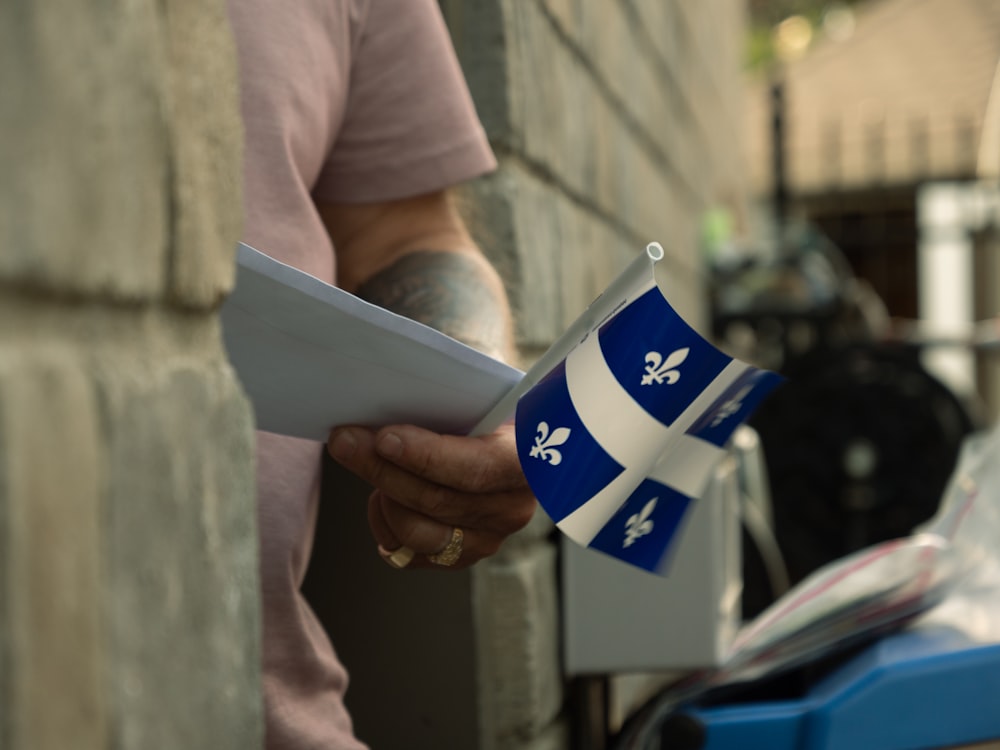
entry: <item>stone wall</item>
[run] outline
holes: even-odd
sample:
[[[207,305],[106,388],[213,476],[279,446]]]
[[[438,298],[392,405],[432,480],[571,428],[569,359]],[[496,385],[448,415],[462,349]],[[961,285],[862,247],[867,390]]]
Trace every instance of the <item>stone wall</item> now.
[[[521,344],[531,350],[545,347],[647,242],[656,239],[665,246],[677,276],[677,306],[696,319],[703,314],[696,244],[701,213],[710,205],[725,203],[741,208],[744,188],[740,127],[742,2],[730,0],[689,3],[678,0],[542,0],[470,3],[444,0],[445,7],[477,106],[502,164],[499,173],[476,186],[478,214],[485,222],[484,242],[506,273],[518,308]]]
[[[240,130],[233,50],[223,3],[188,0],[159,4],[80,0],[45,3],[9,0],[0,5],[0,423],[0,747],[10,750],[129,748],[252,748],[261,745],[257,572],[251,413],[224,355],[215,310],[233,280],[233,253],[240,225]]]

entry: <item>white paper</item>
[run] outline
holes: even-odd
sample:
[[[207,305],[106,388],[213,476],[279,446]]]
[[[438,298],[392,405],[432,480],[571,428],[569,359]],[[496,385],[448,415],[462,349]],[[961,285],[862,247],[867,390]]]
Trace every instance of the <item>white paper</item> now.
[[[237,286],[221,309],[224,340],[232,363],[254,407],[259,430],[324,441],[332,427],[344,424],[380,425],[408,423],[445,433],[467,434],[524,376],[517,370],[428,327],[368,303],[241,243],[238,249]]]

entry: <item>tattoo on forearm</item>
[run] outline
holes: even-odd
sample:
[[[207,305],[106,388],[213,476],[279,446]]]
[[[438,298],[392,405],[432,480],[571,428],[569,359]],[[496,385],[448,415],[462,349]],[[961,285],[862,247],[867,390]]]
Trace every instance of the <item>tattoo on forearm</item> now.
[[[498,297],[480,264],[474,259],[460,253],[427,250],[409,253],[362,284],[357,291],[359,297],[397,313],[426,324],[475,348],[495,356],[505,356],[509,347],[509,317],[504,300]]]

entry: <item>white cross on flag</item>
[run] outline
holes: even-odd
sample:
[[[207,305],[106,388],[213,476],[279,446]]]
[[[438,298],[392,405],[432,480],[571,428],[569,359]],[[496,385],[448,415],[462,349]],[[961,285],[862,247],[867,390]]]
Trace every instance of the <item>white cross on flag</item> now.
[[[652,242],[647,251],[591,308],[571,331],[571,349],[555,362],[550,355],[526,376],[528,390],[518,400],[516,412],[517,447],[522,468],[539,502],[564,533],[574,540],[650,571],[664,573],[669,559],[668,552],[689,504],[700,496],[733,431],[780,381],[780,375],[750,366],[723,353],[699,335],[671,307],[655,281],[655,263],[664,256],[660,246]]]

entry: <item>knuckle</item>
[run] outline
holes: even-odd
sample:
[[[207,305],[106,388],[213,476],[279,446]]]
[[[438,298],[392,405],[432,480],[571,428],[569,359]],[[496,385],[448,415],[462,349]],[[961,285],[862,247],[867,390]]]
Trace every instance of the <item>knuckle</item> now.
[[[421,476],[425,476],[433,471],[435,467],[435,459],[431,452],[426,450],[414,451],[411,457],[410,466],[413,472]]]
[[[512,523],[516,526],[515,531],[522,529],[532,521],[538,504],[532,495],[525,500],[522,500],[515,504],[515,509],[512,515]]]
[[[498,469],[496,458],[489,456],[484,456],[482,460],[472,466],[463,478],[463,485],[471,492],[488,492],[493,491],[498,487],[503,475]]]
[[[435,467],[436,459],[434,446],[422,432],[415,434],[412,430],[402,429],[397,431],[403,442],[405,448],[398,457],[400,464],[409,471],[420,475],[424,475]]]
[[[502,545],[502,538],[486,536],[480,547],[480,559],[493,556],[499,551]]]
[[[379,487],[385,483],[387,468],[386,463],[375,459],[367,468],[367,470],[360,475],[374,486]]]
[[[519,494],[508,499],[500,516],[494,520],[495,526],[508,536],[521,530],[529,524],[534,516],[537,504],[533,496],[526,496]]]
[[[423,546],[421,544],[422,538],[415,522],[407,520],[397,524],[395,527],[390,527],[393,533],[400,542],[404,545],[413,548],[418,548]]]
[[[426,485],[420,491],[417,498],[417,502],[423,512],[432,517],[439,518],[448,516],[453,497],[453,493],[448,489],[444,487],[436,485]]]

